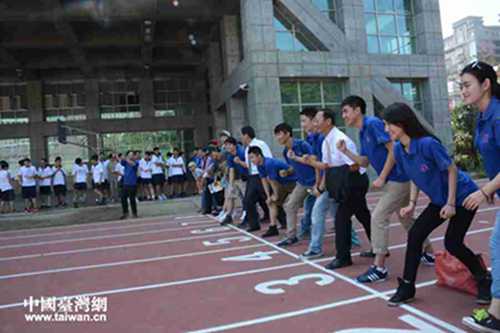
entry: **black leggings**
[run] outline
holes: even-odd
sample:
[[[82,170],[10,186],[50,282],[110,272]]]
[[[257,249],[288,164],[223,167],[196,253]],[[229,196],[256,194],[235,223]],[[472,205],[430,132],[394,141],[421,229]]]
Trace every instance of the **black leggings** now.
[[[408,232],[408,237],[404,271],[403,278],[411,283],[415,283],[422,251],[423,243],[430,233],[446,221],[440,218],[441,207],[431,203],[426,208],[420,215]],[[464,244],[464,240],[466,233],[470,226],[476,212],[468,210],[463,207],[456,207],[456,215],[451,218],[447,228],[444,241],[446,250],[461,261],[471,272],[476,277],[482,276],[485,272],[477,256]]]

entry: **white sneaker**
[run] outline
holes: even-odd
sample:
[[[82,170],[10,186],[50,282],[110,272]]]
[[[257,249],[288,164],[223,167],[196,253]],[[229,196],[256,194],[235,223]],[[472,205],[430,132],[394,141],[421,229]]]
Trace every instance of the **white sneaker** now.
[[[227,212],[223,211],[222,210],[216,218],[219,222],[222,222],[225,218],[227,214]]]
[[[240,219],[242,221],[245,219],[246,215],[246,211],[243,211],[241,216]]]

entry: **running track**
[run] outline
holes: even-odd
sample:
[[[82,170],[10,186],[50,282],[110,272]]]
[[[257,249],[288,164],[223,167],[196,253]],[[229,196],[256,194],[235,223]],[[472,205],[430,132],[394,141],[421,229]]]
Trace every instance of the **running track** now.
[[[356,333],[395,332],[467,332],[460,322],[476,306],[472,296],[435,285],[435,276],[433,267],[420,266],[416,302],[397,308],[388,307],[385,301],[397,288],[396,277],[402,273],[406,239],[402,228],[394,221],[390,229],[391,256],[388,261],[390,279],[382,283],[362,286],[353,279],[365,270],[372,260],[359,257],[359,252],[369,246],[362,232],[358,232],[363,244],[361,248],[353,248],[353,266],[331,272],[322,268],[334,254],[332,232],[326,236],[324,250],[327,257],[311,261],[301,261],[297,256],[306,250],[307,241],[284,250],[273,245],[279,238],[264,240],[258,236],[265,230],[252,235],[233,226],[221,227],[210,217],[198,215],[143,219],[0,233],[0,332],[215,332],[228,331],[251,332],[344,332]],[[23,301],[28,298],[73,296],[78,295],[107,296],[107,322],[81,323],[28,323],[25,319],[28,310]],[[466,242],[475,252],[481,252],[489,263],[488,239],[493,227],[495,213],[500,207],[482,206],[469,231]],[[444,228],[440,227],[431,236],[435,249],[442,249]],[[371,206],[377,202],[378,193],[370,193],[368,199]],[[419,199],[417,210],[424,208],[427,201],[422,195]],[[331,230],[332,223],[329,219],[326,230]]]

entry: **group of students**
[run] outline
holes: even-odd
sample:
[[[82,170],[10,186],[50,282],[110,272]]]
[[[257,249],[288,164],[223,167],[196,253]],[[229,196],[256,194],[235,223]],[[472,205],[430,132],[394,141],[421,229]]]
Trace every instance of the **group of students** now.
[[[200,170],[203,181],[202,205],[205,213],[211,212],[210,205],[205,204],[214,192],[209,186],[218,180],[214,175],[217,165],[225,165],[226,186],[223,207],[218,217],[222,225],[233,222],[234,201],[238,198],[242,200],[243,213],[239,226],[250,232],[260,231],[259,205],[270,226],[262,237],[279,236],[278,222],[287,234],[276,244],[283,248],[309,238],[309,247],[301,258],[308,260],[323,256],[322,248],[327,211],[334,217],[336,257],[325,268],[332,270],[352,265],[351,246],[358,239],[353,231],[351,219],[354,215],[362,226],[371,245],[371,250],[361,253],[365,257],[373,257],[373,264],[356,279],[361,283],[374,283],[389,278],[387,269],[390,216],[396,214],[402,227],[407,231],[407,243],[404,267],[396,293],[388,299],[388,305],[395,306],[410,302],[414,299],[416,291],[415,285],[419,263],[434,265],[433,249],[428,237],[433,230],[449,220],[444,239],[445,249],[468,268],[478,287],[477,304],[490,304],[489,309],[475,310],[472,316],[463,318],[463,323],[477,332],[500,332],[500,211],[496,215],[496,223],[490,242],[492,272],[490,273],[477,256],[463,241],[480,205],[484,202],[493,202],[495,193],[500,196],[500,87],[495,70],[485,62],[474,62],[463,69],[461,76],[462,92],[465,104],[479,110],[474,142],[490,181],[480,188],[469,175],[458,168],[439,139],[420,121],[412,109],[404,103],[395,103],[385,108],[382,118],[366,115],[366,103],[360,96],[350,96],[343,100],[340,111],[346,125],[359,130],[360,150],[351,138],[336,127],[334,110],[307,108],[301,112],[301,127],[308,133],[305,140],[294,138],[291,126],[283,122],[274,128],[275,139],[283,147],[282,159],[274,158],[268,144],[257,138],[252,127],[246,126],[241,129],[240,143],[227,132],[221,134],[222,149],[206,151],[204,168]],[[382,194],[372,213],[368,208],[366,195],[370,185],[366,169],[370,165],[378,175],[371,187],[382,189]],[[431,202],[414,218],[419,191],[423,191]],[[299,224],[298,211],[304,206],[304,214]]]
[[[81,158],[76,158],[70,173],[64,170],[61,157],[56,157],[52,166],[46,158],[41,159],[37,167],[33,166],[32,161],[28,158],[19,161],[19,168],[15,174],[11,174],[9,164],[5,161],[0,161],[0,213],[15,213],[15,186],[17,181],[21,189],[21,194],[25,202],[25,212],[34,213],[41,209],[52,207],[52,193],[55,198],[55,207],[67,207],[66,198],[68,186],[71,179],[73,186],[73,205],[76,209],[87,202],[88,182],[96,195],[96,204],[105,206],[109,201],[113,201],[121,196],[120,188],[123,175],[122,154],[110,154],[106,155],[95,155],[90,158],[89,163],[85,163]],[[164,158],[157,146],[153,151],[146,151],[142,157],[138,151],[133,152],[134,159],[138,161],[137,178],[137,186],[138,200],[167,200],[167,195],[172,198],[185,196],[187,175],[187,171],[181,151],[176,148]],[[166,183],[170,185],[166,190]]]
[[[15,175],[11,174],[8,162],[4,161],[0,161],[0,213],[8,213],[15,212],[15,193],[14,189],[16,180],[20,184],[22,197],[25,201],[25,211],[29,213],[37,212],[39,208],[47,208],[51,206],[51,196],[53,191],[57,202],[55,206],[66,206],[65,200],[66,192],[66,175],[62,165],[62,161],[61,157],[56,157],[53,167],[49,164],[47,159],[41,159],[39,167],[37,168],[33,166],[29,157],[19,161],[19,169]],[[39,191],[40,205],[38,208],[37,201]]]

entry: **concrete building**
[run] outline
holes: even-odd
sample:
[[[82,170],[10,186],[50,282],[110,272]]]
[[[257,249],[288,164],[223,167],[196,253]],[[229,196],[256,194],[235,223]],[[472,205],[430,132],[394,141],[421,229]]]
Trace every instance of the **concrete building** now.
[[[29,153],[34,159],[53,154],[60,148],[56,142],[56,120],[61,119],[71,126],[106,135],[113,133],[151,133],[168,130],[173,141],[186,149],[203,144],[220,129],[227,128],[236,134],[245,123],[254,126],[259,136],[277,148],[272,136],[273,127],[284,120],[290,122],[299,133],[299,111],[306,105],[337,107],[347,94],[357,94],[366,98],[370,114],[395,101],[406,101],[414,105],[422,119],[434,127],[445,142],[450,142],[447,88],[438,0],[187,0],[169,1],[149,0],[133,1],[67,0],[21,1],[7,0],[0,3],[0,25],[2,33],[0,48],[0,144],[19,154]],[[78,137],[94,146],[98,143],[93,135]]]
[[[456,106],[461,100],[458,82],[460,72],[464,66],[476,60],[481,60],[496,66],[500,66],[500,25],[496,26],[485,26],[482,17],[468,16],[458,21],[453,24],[453,35],[444,39],[445,51],[445,58],[448,81],[448,90],[450,98],[450,107]]]

